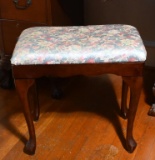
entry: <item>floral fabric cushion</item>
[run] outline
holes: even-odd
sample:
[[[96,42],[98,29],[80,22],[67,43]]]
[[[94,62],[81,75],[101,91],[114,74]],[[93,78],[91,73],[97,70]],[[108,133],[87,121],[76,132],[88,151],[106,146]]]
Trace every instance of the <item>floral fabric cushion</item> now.
[[[90,26],[84,26],[62,27],[35,27],[24,30],[20,36],[15,48],[13,55],[11,59],[11,63],[15,65],[46,64],[70,64],[93,63],[101,63],[126,62],[137,62],[146,60],[146,51],[137,29],[135,27],[128,25],[94,25]]]

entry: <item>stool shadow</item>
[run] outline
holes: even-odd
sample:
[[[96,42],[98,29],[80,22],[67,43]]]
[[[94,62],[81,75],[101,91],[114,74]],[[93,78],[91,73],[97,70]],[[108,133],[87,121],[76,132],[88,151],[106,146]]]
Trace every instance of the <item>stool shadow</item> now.
[[[13,124],[12,123],[10,120],[10,115],[5,117],[5,121],[1,121],[0,124],[9,131],[21,141],[25,144],[27,142],[27,138],[18,130],[18,126],[16,126]],[[15,115],[17,113],[16,111]],[[14,114],[13,112],[12,115]]]
[[[52,104],[53,101],[55,101],[54,106],[52,106],[48,107],[48,111],[53,112],[53,111],[57,111],[62,113],[69,112],[74,112],[78,111],[85,112],[91,112],[97,114],[102,117],[106,118],[113,126],[123,146],[125,147],[125,139],[122,128],[121,124],[118,117],[120,114],[120,108],[116,97],[114,88],[107,74],[103,76],[89,77],[80,76],[72,77],[64,79],[60,85],[64,91],[65,95],[62,100],[52,100],[51,96],[50,84],[50,80],[46,78],[43,78],[38,80],[40,98],[39,96],[41,112],[45,112],[47,111],[42,111],[47,102],[48,103]],[[24,135],[22,135],[18,129],[18,125],[17,127],[12,123],[11,118],[14,114],[16,114],[21,113],[21,102],[18,100],[13,103],[12,102],[8,103],[11,104],[5,108],[7,113],[9,107],[15,108],[10,110],[5,118],[6,119],[1,120],[0,124],[21,140],[24,144],[26,143],[27,139]],[[14,98],[13,99],[19,98],[18,97],[15,90],[14,89],[10,95],[9,93],[8,99]],[[64,99],[67,103],[67,106],[60,107],[60,105]],[[58,110],[59,109],[57,107],[62,108]]]
[[[15,90],[16,89],[6,90],[1,89],[2,94],[1,98],[3,99],[3,104],[2,102],[1,110],[3,113],[2,117],[0,119],[0,125],[2,126],[12,134],[18,138],[25,144],[27,140],[27,139],[18,129],[18,125],[17,127],[14,123],[13,125],[12,118],[14,121],[13,115],[15,118],[17,114],[18,117],[19,114],[23,114],[21,109],[21,105]]]
[[[74,112],[78,111],[87,112],[92,112],[97,114],[102,117],[106,118],[113,126],[121,142],[125,149],[125,137],[123,133],[122,127],[119,119],[118,116],[120,116],[120,107],[119,105],[116,97],[114,88],[107,74],[103,76],[89,77],[81,76],[73,77],[69,79],[64,79],[64,81],[69,81],[67,88],[65,85],[64,94],[65,94],[64,98],[67,103],[64,103],[68,106],[64,106],[57,112],[63,112],[61,113],[70,112]],[[53,106],[52,106],[48,108],[49,113],[57,110],[57,107]],[[46,88],[47,90],[47,85],[45,88],[41,86],[45,86],[42,83],[40,88],[44,88],[44,91],[41,93],[46,92],[47,95],[47,93]],[[46,101],[46,100],[42,101],[41,99],[40,106],[43,106]],[[59,100],[55,103],[58,107],[61,102],[61,99],[59,102]],[[63,82],[62,88],[63,88],[65,83]]]

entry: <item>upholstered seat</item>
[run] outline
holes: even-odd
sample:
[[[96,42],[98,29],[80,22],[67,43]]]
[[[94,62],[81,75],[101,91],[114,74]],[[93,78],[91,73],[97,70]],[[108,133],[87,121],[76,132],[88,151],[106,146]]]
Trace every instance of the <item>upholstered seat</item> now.
[[[14,51],[13,56],[11,60],[12,64],[18,65],[43,64],[69,64],[94,63],[117,62],[132,62],[145,61],[146,57],[146,52],[141,39],[136,28],[132,26],[126,25],[98,25],[96,26],[92,26],[70,27],[37,27],[26,29],[21,35]]]
[[[126,139],[126,148],[129,152],[133,152],[136,146],[136,142],[133,137],[133,125],[137,108],[141,90],[142,88],[142,82],[143,68],[146,58],[146,51],[140,36],[136,28],[128,25],[94,25],[96,26],[64,27],[37,27],[26,29],[20,36],[15,48],[11,61],[13,74],[15,85],[20,97],[21,101],[23,104],[23,109],[29,132],[30,137],[24,148],[25,152],[29,154],[34,154],[36,147],[36,138],[33,120],[38,120],[39,116],[39,106],[37,96],[37,92],[35,83],[35,79],[44,76],[49,76],[64,77],[78,75],[92,76],[101,75],[107,73],[115,74],[121,76],[123,80],[121,110],[122,116],[128,119]],[[127,94],[128,86],[130,89],[130,98],[129,107],[127,107]],[[30,103],[29,97],[33,98],[34,103]]]

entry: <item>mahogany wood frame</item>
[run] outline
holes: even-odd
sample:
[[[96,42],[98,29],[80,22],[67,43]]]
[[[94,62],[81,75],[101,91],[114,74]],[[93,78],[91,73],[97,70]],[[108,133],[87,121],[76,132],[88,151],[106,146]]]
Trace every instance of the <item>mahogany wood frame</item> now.
[[[115,74],[121,76],[123,80],[122,95],[121,112],[124,118],[127,118],[128,122],[127,126],[126,143],[126,148],[128,152],[133,152],[136,147],[136,142],[133,137],[133,125],[140,95],[141,90],[142,86],[142,77],[144,62],[140,62],[132,63],[126,62],[124,63],[111,63],[89,64],[72,64],[42,65],[12,65],[13,75],[15,81],[15,85],[20,98],[23,104],[23,109],[28,128],[29,132],[29,139],[24,147],[24,151],[28,154],[34,154],[36,147],[36,140],[35,131],[34,127],[33,120],[38,120],[39,116],[39,105],[37,97],[37,92],[36,88],[35,79],[43,76],[47,76],[66,77],[76,75],[85,75],[87,76],[100,75],[108,73]],[[129,87],[130,89],[130,98],[129,107],[127,107],[127,92]],[[35,103],[30,103],[30,98],[33,98]],[[31,111],[33,106],[33,112]]]

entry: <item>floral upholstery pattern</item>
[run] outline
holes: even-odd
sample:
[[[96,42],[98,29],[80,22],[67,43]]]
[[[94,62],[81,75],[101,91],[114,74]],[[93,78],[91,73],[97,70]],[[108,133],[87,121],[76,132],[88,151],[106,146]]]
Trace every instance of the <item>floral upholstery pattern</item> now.
[[[146,51],[140,36],[136,28],[132,26],[128,25],[118,25],[100,25],[84,26],[62,27],[34,27],[24,30],[20,36],[15,48],[13,55],[11,59],[11,63],[15,65],[46,64],[70,64],[93,63],[98,63],[129,62],[140,62],[146,60]]]

